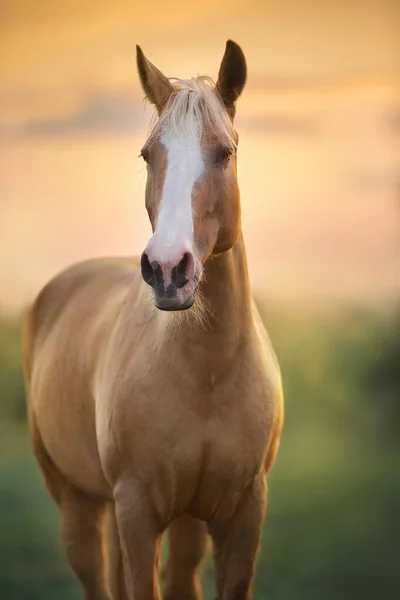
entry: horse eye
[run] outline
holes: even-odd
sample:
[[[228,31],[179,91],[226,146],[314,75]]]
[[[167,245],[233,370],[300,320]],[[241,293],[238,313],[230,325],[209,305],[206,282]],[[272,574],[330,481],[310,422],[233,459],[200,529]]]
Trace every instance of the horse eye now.
[[[140,155],[146,163],[149,163],[149,151],[145,148],[144,147],[141,151]]]
[[[218,149],[217,154],[217,162],[219,163],[226,164],[232,156],[234,152],[234,148],[227,146],[222,146]]]

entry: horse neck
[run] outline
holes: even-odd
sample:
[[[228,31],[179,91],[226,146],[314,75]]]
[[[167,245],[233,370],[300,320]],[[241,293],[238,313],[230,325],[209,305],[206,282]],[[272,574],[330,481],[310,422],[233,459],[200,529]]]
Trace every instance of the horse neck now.
[[[210,332],[242,333],[243,328],[247,328],[251,317],[251,298],[245,246],[242,232],[238,239],[231,249],[215,257],[211,258],[206,262],[204,270],[204,277],[200,285],[200,293],[205,302],[206,308],[209,307],[208,318]]]
[[[248,275],[245,245],[241,234],[233,248],[215,257],[210,258],[205,264],[204,275],[199,287],[199,291],[205,306],[203,319],[195,319],[190,315],[169,315],[178,318],[178,327],[170,327],[165,339],[169,350],[169,360],[183,372],[189,373],[193,383],[206,388],[225,374],[232,366],[234,360],[238,358],[244,341],[251,330],[252,320],[252,303]]]

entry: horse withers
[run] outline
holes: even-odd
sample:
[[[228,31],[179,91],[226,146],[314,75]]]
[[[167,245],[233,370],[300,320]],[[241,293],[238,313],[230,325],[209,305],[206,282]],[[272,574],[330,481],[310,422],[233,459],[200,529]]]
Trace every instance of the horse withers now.
[[[82,262],[59,274],[40,292],[27,319],[24,336],[25,373],[30,431],[34,452],[48,488],[60,511],[61,533],[68,561],[81,583],[86,600],[159,600],[158,556],[161,535],[168,529],[168,558],[162,570],[162,597],[166,600],[199,600],[201,593],[197,570],[211,537],[214,555],[216,588],[219,600],[249,600],[266,505],[266,475],[276,456],[283,420],[283,401],[279,366],[250,292],[245,247],[242,234],[236,157],[239,138],[234,127],[235,107],[246,81],[246,62],[240,46],[228,40],[216,85],[206,76],[188,80],[168,79],[137,49],[138,70],[145,95],[158,111],[157,119],[140,154],[147,165],[146,206],[153,232],[140,258],[101,259]]]

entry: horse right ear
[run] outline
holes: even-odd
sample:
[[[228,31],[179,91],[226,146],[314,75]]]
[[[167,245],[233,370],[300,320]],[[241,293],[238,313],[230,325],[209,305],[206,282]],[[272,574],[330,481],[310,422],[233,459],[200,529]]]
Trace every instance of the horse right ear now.
[[[227,40],[226,49],[221,64],[216,87],[220,94],[227,110],[229,114],[233,117],[235,112],[235,105],[236,101],[242,92],[245,85],[247,74],[247,68],[244,54],[240,46],[231,40]]]
[[[142,87],[149,101],[154,104],[159,114],[160,114],[168,100],[173,90],[173,86],[165,75],[158,69],[147,59],[139,45],[137,45],[137,65]]]

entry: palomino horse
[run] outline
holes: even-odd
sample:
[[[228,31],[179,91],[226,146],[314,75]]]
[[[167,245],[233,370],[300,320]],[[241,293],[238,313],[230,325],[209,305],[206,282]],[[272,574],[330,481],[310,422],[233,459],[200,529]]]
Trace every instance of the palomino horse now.
[[[213,543],[218,600],[249,600],[266,504],[266,475],[276,455],[283,419],[283,404],[279,367],[250,292],[241,220],[236,168],[237,135],[233,125],[235,104],[246,82],[246,62],[240,47],[228,40],[216,86],[206,76],[187,80],[169,80],[137,49],[138,72],[145,92],[159,116],[140,154],[147,164],[146,206],[153,232],[140,260],[130,258],[93,260],[75,265],[54,278],[38,295],[25,326],[24,351],[30,430],[34,451],[48,488],[59,508],[63,541],[68,561],[82,584],[86,600],[156,600],[160,598],[157,573],[161,534],[168,528],[169,555],[162,574],[164,600],[198,600],[201,595],[197,571],[210,535]]]

